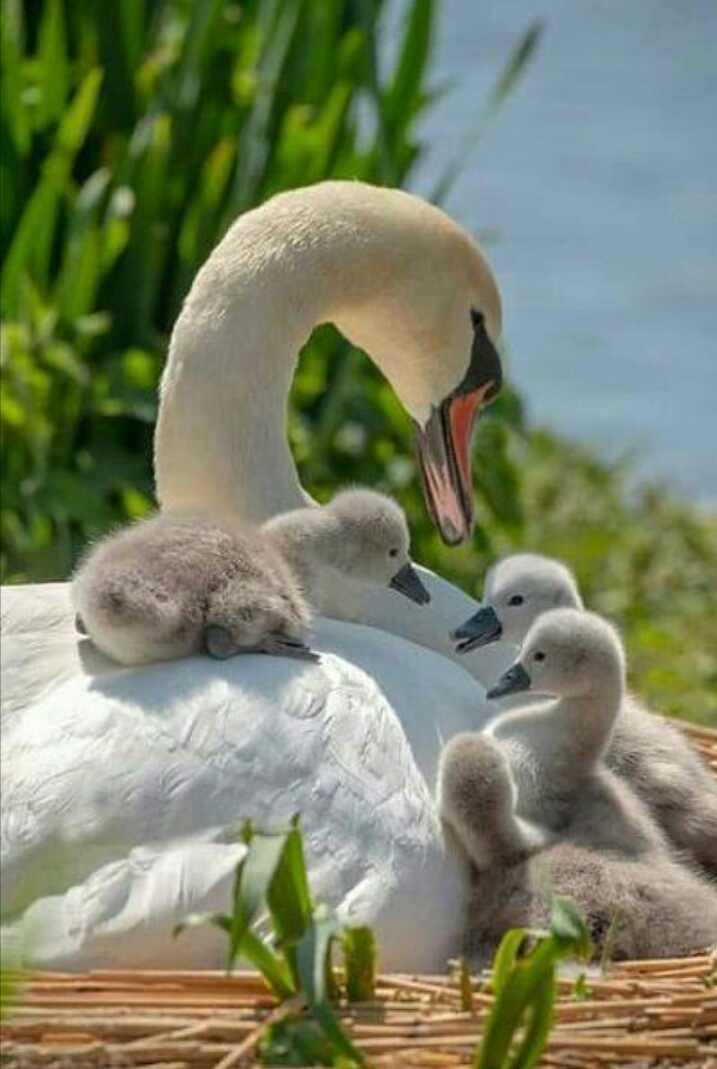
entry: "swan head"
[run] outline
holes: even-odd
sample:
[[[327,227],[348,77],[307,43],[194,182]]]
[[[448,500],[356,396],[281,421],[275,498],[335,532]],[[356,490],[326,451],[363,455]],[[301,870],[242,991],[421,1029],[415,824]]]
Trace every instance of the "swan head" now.
[[[621,641],[615,628],[604,619],[596,614],[572,608],[560,608],[544,613],[534,622],[525,639],[519,658],[503,675],[487,696],[492,699],[523,691],[527,691],[569,699],[585,697],[611,687],[616,679],[623,685],[625,673],[625,658]]]
[[[336,324],[353,343],[366,351],[385,373],[405,409],[414,420],[418,461],[427,508],[444,541],[452,545],[465,541],[471,534],[474,516],[471,458],[471,437],[476,414],[499,393],[502,383],[502,371],[498,348],[502,318],[500,294],[490,266],[476,242],[448,215],[417,197],[398,191],[364,186],[360,194],[371,206],[371,236],[362,257],[351,262],[355,275],[335,316]]]
[[[399,505],[392,498],[368,489],[350,489],[337,494],[325,508],[337,523],[340,537],[331,559],[332,566],[358,580],[389,586],[420,605],[426,604],[431,597],[411,563],[409,554],[410,538],[406,517]]]
[[[486,575],[482,608],[451,634],[459,654],[499,640],[521,646],[534,621],[544,613],[559,607],[581,609],[583,604],[576,582],[570,570],[560,561],[537,554],[524,553],[509,556],[497,562]]]

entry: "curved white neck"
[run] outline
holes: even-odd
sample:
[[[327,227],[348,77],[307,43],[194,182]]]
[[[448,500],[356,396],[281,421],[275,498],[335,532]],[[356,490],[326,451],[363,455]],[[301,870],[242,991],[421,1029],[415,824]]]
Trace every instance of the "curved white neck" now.
[[[358,345],[370,350],[376,362],[393,381],[399,370],[405,403],[411,404],[412,378],[403,354],[376,322],[376,305],[388,291],[405,252],[385,217],[357,183],[335,183],[329,199],[310,187],[239,217],[198,274],[174,329],[162,384],[155,442],[155,466],[158,498],[163,508],[204,510],[257,522],[306,503],[286,441],[287,400],[299,352],[316,325],[331,320]],[[384,190],[402,204],[407,195]]]
[[[447,395],[461,376],[448,361],[434,361],[419,348],[410,350],[396,325],[401,308],[395,281],[405,273],[406,260],[431,263],[446,241],[446,228],[456,231],[436,209],[422,205],[420,227],[413,226],[416,199],[396,190],[382,190],[378,199],[359,183],[343,182],[295,191],[239,218],[199,272],[175,326],[162,383],[155,439],[155,470],[158,501],[163,509],[206,512],[255,524],[307,503],[287,443],[287,401],[299,351],[316,325],[331,320],[354,343],[370,353],[415,419],[426,419],[434,398]],[[370,623],[455,658],[448,630],[476,611],[476,603],[456,588],[430,575],[424,576],[433,597],[430,613],[419,610],[396,592],[340,581],[327,591],[324,611],[333,616]],[[494,681],[509,661],[504,649],[493,647],[463,656],[461,665],[486,683]],[[435,285],[434,275],[426,271],[426,285]],[[486,287],[495,286],[486,267]],[[421,315],[419,299],[412,314]]]
[[[213,295],[210,307],[196,299],[196,286],[175,328],[163,382],[155,442],[155,467],[158,497],[163,509],[201,510],[258,524],[278,513],[306,504],[287,442],[287,400],[298,354],[313,325],[285,315],[286,289],[275,275],[268,283],[237,278],[237,290],[229,295],[226,285]],[[281,330],[276,323],[277,309],[281,309]]]

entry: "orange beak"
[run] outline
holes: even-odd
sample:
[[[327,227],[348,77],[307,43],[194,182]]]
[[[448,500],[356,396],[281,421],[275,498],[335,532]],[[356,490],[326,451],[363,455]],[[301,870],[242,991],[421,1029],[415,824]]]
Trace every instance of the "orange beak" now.
[[[470,365],[462,383],[435,408],[424,427],[416,426],[416,442],[424,496],[428,510],[445,543],[449,545],[459,545],[471,536],[474,519],[474,504],[471,462],[471,440],[475,420],[480,410],[496,396],[502,385],[502,370],[498,353],[488,337],[481,317],[476,323],[476,331]]]

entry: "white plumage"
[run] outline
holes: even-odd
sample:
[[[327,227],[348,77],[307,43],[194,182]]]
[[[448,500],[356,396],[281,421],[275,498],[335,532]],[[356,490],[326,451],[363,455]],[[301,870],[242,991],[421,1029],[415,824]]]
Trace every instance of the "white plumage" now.
[[[196,850],[210,831],[226,833],[246,817],[271,827],[297,812],[302,814],[313,886],[319,897],[339,907],[345,916],[377,922],[386,963],[403,968],[437,967],[459,944],[460,906],[465,889],[461,864],[447,857],[431,793],[441,744],[456,732],[480,725],[475,681],[434,653],[374,629],[319,619],[313,645],[322,656],[319,665],[251,655],[222,663],[199,657],[136,669],[120,668],[94,652],[88,639],[77,641],[66,613],[67,626],[52,633],[56,654],[73,651],[76,672],[19,715],[11,703],[5,715],[3,748],[2,898],[5,915],[18,911],[38,893],[73,891],[31,913],[27,931],[37,933],[41,915],[43,937],[29,935],[45,961],[79,968],[94,964],[168,964],[180,958],[198,965],[216,964],[217,947],[188,934],[179,950],[170,939],[171,928],[183,913],[206,908],[228,894],[231,849],[223,845]],[[99,674],[78,674],[85,654],[102,669]],[[144,921],[140,904],[152,903]],[[63,586],[54,592],[58,601],[67,593]],[[431,914],[440,899],[440,917]],[[167,876],[181,870],[181,881]],[[202,856],[202,872],[193,870]]]
[[[183,912],[217,904],[227,889],[234,847],[206,840],[250,815],[260,824],[301,812],[305,824],[311,875],[317,893],[351,916],[377,922],[387,967],[439,968],[457,947],[465,883],[462,863],[447,858],[432,793],[440,745],[458,731],[479,727],[488,710],[480,679],[492,679],[508,660],[500,647],[454,664],[447,630],[477,608],[472,598],[420,569],[432,598],[430,609],[418,609],[396,593],[336,578],[327,593],[327,614],[372,625],[365,627],[319,619],[313,644],[323,660],[316,665],[250,656],[221,664],[194,657],[181,662],[120,670],[75,634],[66,585],[9,589],[3,608],[3,908],[9,912],[50,889],[59,895],[33,907],[36,949],[47,963],[167,964],[186,954],[196,964],[216,964],[216,950],[189,934],[180,951],[168,935]],[[162,390],[154,454],[161,507],[257,524],[306,502],[286,442],[286,400],[299,350],[315,325],[329,319],[377,362],[415,422],[450,433],[450,398],[474,366],[486,365],[485,377],[467,383],[479,402],[497,385],[494,344],[500,333],[500,297],[489,266],[475,243],[443,213],[410,195],[355,183],[326,183],[278,197],[237,220],[197,277],[174,330]],[[453,529],[466,523],[469,504],[466,442],[437,443],[424,437],[440,458],[433,507]]]

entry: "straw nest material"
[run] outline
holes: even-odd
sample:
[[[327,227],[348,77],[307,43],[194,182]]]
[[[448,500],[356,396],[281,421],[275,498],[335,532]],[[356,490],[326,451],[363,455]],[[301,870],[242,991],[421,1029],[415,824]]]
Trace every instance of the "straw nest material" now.
[[[100,971],[84,974],[35,973],[25,981],[20,1003],[1,1028],[0,1056],[5,1069],[71,1069],[143,1067],[147,1069],[234,1069],[257,1064],[258,1046],[266,1025],[297,1009],[295,999],[277,1006],[256,975],[207,972]],[[580,997],[576,997],[574,977],[560,977],[556,1022],[540,1065],[546,1069],[646,1069],[653,1066],[717,1069],[717,949],[711,953],[684,959],[621,963],[598,975],[589,975]],[[463,1011],[458,981],[454,976],[381,976],[374,1002],[339,1006],[344,1025],[371,1065],[385,1069],[455,1069],[469,1066],[492,1000],[487,976],[473,978],[473,1010]],[[686,726],[686,730],[717,776],[717,731]]]

